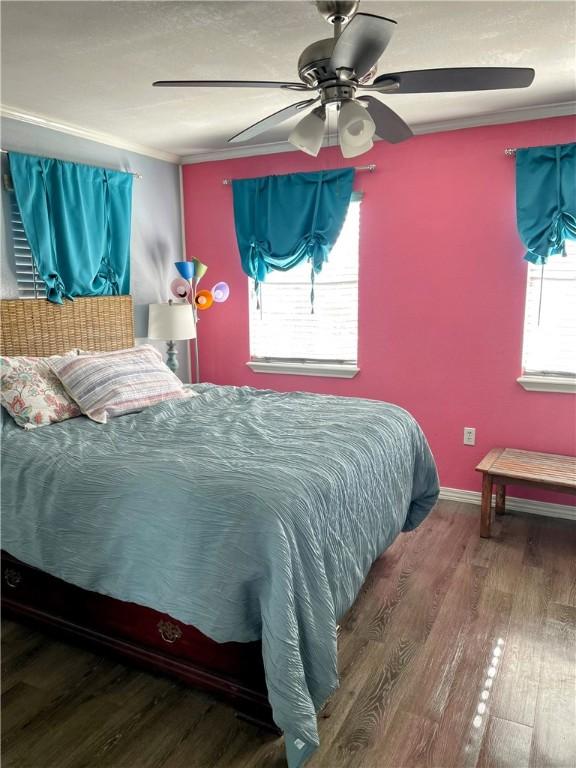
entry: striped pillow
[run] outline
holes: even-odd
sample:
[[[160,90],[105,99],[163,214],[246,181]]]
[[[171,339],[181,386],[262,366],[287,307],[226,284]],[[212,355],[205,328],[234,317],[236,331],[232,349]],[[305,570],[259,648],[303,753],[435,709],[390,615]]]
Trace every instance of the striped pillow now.
[[[166,400],[192,397],[196,394],[184,388],[181,381],[164,364],[161,354],[153,346],[143,346],[107,353],[85,354],[72,358],[49,361],[51,370],[56,374],[69,394],[88,418],[100,423],[106,423],[109,418],[138,411]]]

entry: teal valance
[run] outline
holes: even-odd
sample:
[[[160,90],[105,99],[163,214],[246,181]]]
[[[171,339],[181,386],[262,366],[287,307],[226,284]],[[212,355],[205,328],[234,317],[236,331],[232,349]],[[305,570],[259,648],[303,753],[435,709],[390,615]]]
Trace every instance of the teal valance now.
[[[11,177],[24,228],[39,275],[46,284],[48,300],[61,304],[65,297],[128,294],[130,289],[130,240],[131,226],[132,174],[42,157],[9,152]]]
[[[535,264],[545,264],[549,256],[565,254],[565,240],[576,240],[576,143],[561,145],[518,149],[516,153],[516,191],[518,232],[527,251],[524,258]]]
[[[268,272],[272,270],[285,271],[304,261],[310,262],[312,278],[320,272],[342,228],[351,198],[354,179],[354,168],[263,177],[233,181],[234,213],[237,239],[243,271],[258,283],[264,281]]]

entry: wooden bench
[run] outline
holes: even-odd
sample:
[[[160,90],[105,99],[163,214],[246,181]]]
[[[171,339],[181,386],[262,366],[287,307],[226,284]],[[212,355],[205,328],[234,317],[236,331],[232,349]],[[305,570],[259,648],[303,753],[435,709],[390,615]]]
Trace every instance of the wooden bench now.
[[[500,515],[505,513],[506,484],[525,485],[576,495],[576,457],[505,448],[496,448],[489,452],[475,469],[483,474],[481,511],[480,536],[487,538],[491,537],[492,510],[492,498],[493,486],[496,486],[495,514]]]

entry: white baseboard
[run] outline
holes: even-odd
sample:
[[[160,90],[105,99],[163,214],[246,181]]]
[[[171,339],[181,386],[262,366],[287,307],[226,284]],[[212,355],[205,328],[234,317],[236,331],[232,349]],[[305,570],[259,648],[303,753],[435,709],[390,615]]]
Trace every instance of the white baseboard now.
[[[515,497],[506,497],[506,509],[512,511],[518,511],[533,514],[566,519],[576,520],[576,506],[544,502],[531,500]],[[480,505],[481,501],[481,492],[464,490],[442,487],[440,490],[440,499],[473,504]]]

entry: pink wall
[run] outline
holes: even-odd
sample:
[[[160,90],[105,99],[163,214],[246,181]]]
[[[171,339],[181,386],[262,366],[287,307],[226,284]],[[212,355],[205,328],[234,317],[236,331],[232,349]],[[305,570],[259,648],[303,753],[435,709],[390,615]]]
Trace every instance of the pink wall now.
[[[202,380],[210,382],[286,390],[301,390],[373,398],[396,403],[410,411],[422,425],[437,460],[442,486],[476,491],[481,485],[473,467],[492,446],[507,446],[568,454],[576,452],[575,396],[566,394],[525,392],[516,381],[520,371],[526,265],[515,225],[514,159],[504,156],[504,148],[563,143],[576,140],[576,122],[569,117],[422,135],[396,147],[379,141],[371,152],[359,158],[360,164],[377,163],[376,173],[357,173],[356,188],[365,193],[361,214],[359,341],[359,373],[353,380],[254,374],[244,365],[249,357],[247,279],[241,270],[235,239],[231,187],[222,185],[222,178],[278,174],[350,165],[336,149],[323,150],[317,159],[295,152],[190,165],[183,168],[187,257],[197,257],[210,266],[207,284],[224,279],[231,285],[230,301],[203,314],[200,329]],[[462,445],[463,426],[476,426],[478,440],[473,448]],[[569,496],[541,497],[569,504]]]

